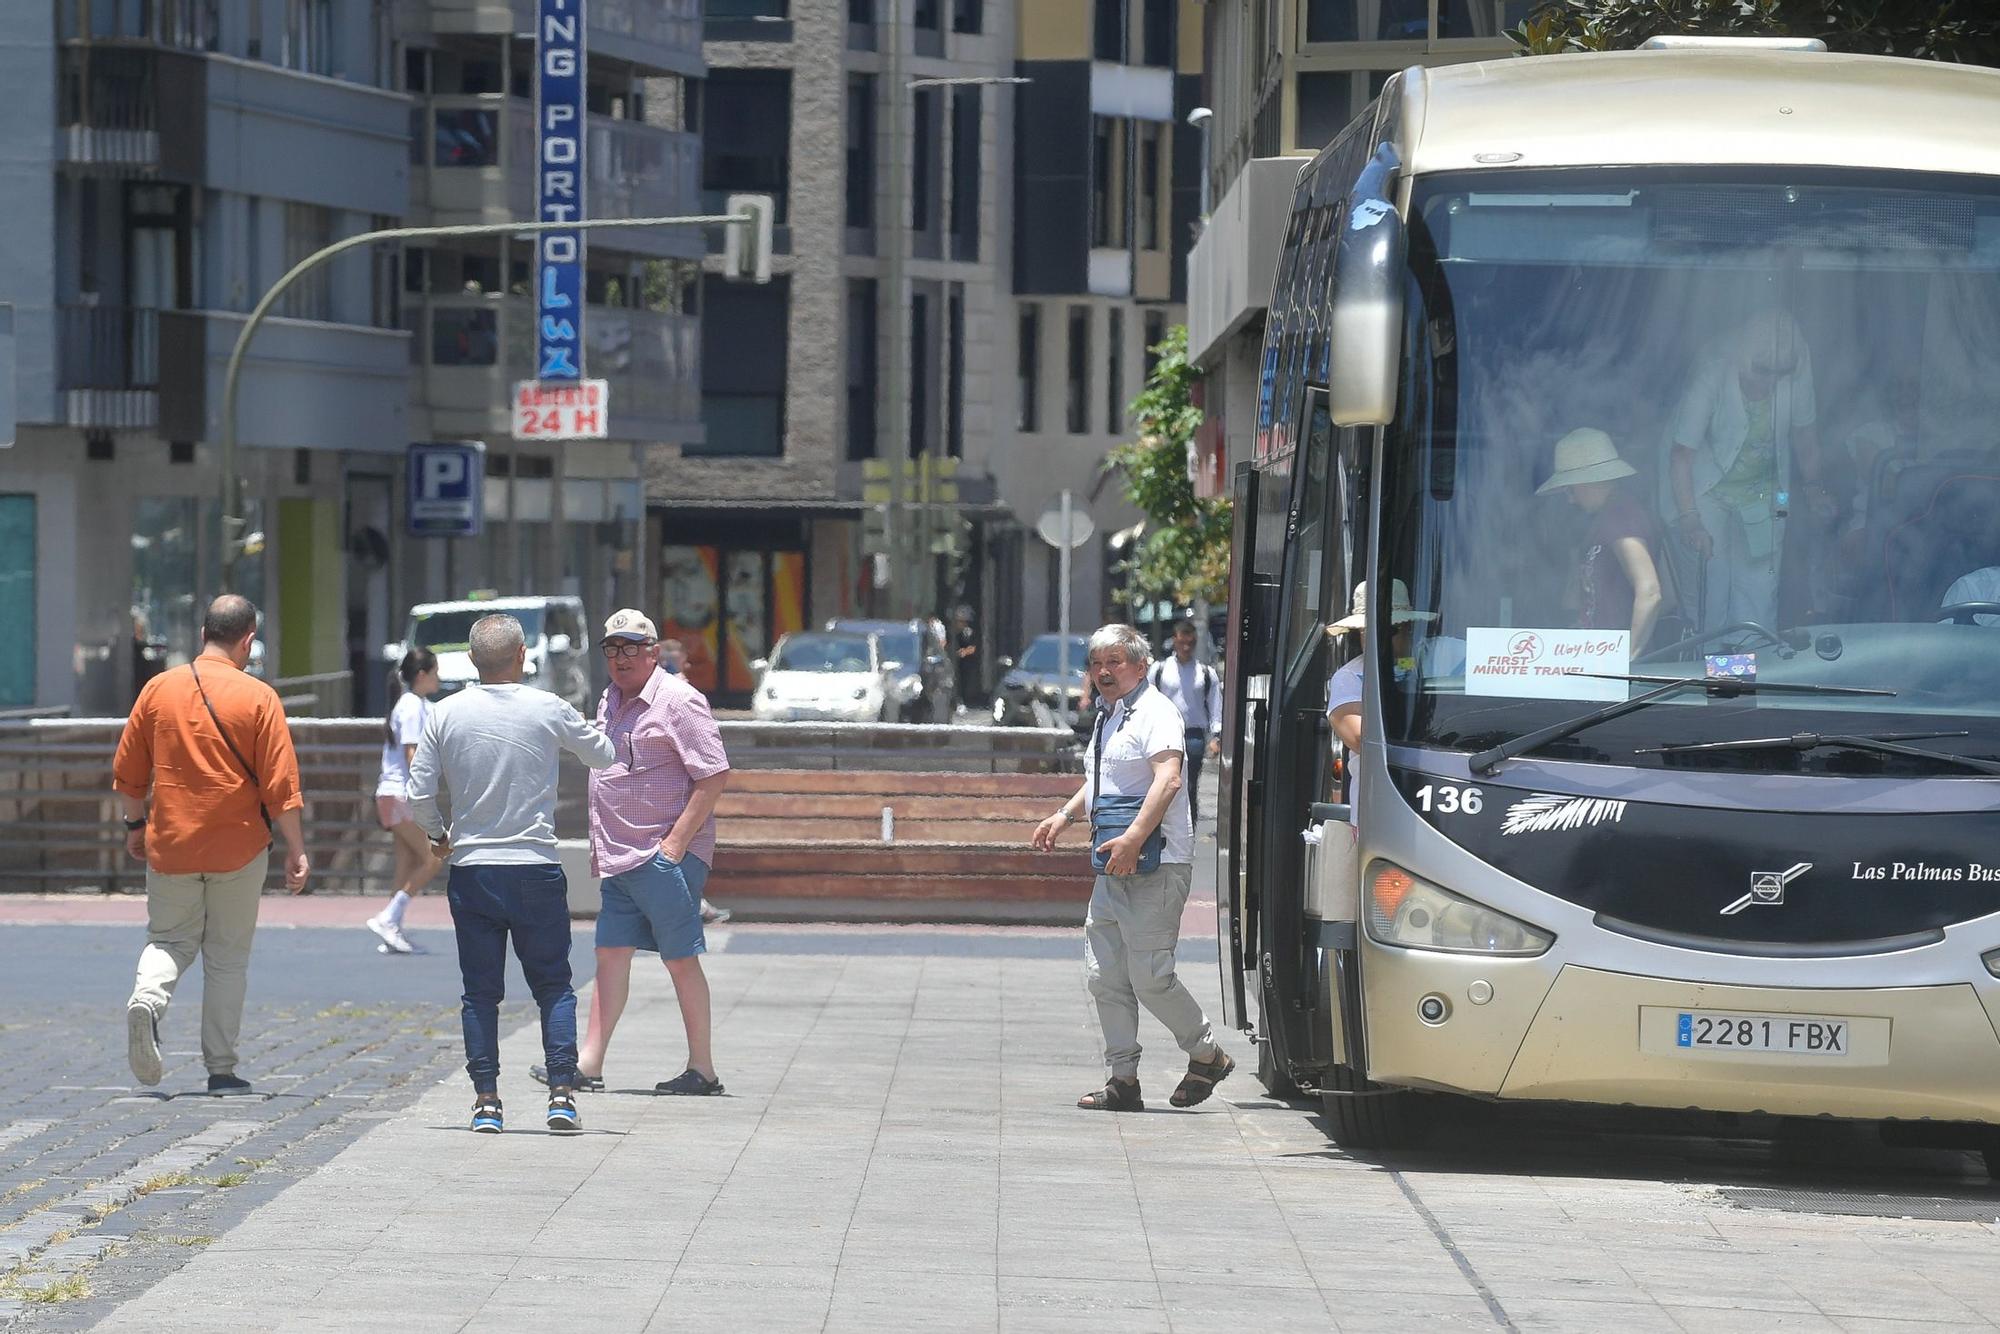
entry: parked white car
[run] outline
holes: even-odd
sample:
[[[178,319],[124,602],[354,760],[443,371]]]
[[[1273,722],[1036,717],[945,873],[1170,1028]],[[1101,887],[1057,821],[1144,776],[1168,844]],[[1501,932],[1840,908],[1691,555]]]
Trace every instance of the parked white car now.
[[[570,596],[535,596],[452,601],[419,604],[411,608],[404,639],[384,646],[383,655],[393,670],[410,647],[426,647],[439,657],[440,699],[479,679],[468,655],[470,627],[485,615],[509,614],[521,622],[527,644],[525,683],[558,695],[587,715],[595,710],[587,623],[580,599]]]
[[[761,665],[762,676],[752,700],[753,715],[760,721],[794,721],[799,720],[865,722],[881,721],[891,705],[878,642],[874,635],[837,632],[797,632],[781,637],[768,663]]]

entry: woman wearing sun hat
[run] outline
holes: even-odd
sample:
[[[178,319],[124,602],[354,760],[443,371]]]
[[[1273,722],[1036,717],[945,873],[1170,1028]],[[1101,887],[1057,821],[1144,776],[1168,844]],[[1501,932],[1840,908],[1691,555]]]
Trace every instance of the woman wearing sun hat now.
[[[1587,426],[1567,433],[1555,445],[1552,475],[1537,489],[1537,495],[1561,494],[1589,517],[1590,526],[1579,556],[1579,629],[1630,629],[1632,650],[1637,653],[1648,640],[1664,599],[1653,551],[1653,523],[1643,507],[1621,483],[1637,471],[1622,459],[1608,433]]]

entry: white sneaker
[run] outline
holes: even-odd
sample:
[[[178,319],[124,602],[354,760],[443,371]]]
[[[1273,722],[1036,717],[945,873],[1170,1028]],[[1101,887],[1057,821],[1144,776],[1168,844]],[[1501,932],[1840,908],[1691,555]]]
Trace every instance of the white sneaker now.
[[[406,938],[398,925],[381,917],[367,919],[365,925],[380,938],[390,953],[414,953],[414,947]]]
[[[704,898],[700,905],[700,916],[703,923],[709,925],[717,925],[729,922],[733,915],[730,909],[716,907]]]
[[[131,1070],[142,1085],[155,1086],[161,1081],[163,1069],[158,1037],[157,1020],[150,1008],[138,1002],[128,1005],[128,1057]]]

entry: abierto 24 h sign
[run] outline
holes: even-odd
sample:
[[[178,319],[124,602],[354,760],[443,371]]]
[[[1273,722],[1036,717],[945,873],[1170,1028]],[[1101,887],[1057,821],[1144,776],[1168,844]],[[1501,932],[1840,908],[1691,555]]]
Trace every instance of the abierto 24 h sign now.
[[[602,439],[607,437],[609,388],[605,380],[582,380],[567,384],[523,381],[515,385],[512,407],[512,433],[515,439],[557,440],[570,439]]]

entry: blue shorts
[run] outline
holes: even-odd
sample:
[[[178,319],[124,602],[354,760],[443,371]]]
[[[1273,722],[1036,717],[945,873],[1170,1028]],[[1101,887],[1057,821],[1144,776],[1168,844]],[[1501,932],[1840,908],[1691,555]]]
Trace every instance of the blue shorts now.
[[[601,881],[601,909],[597,920],[595,943],[599,948],[631,948],[658,953],[665,959],[678,959],[705,953],[706,945],[700,910],[702,893],[709,871],[707,864],[694,855],[685,855],[678,865],[657,854],[649,863]]]

